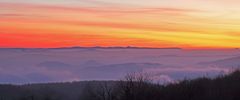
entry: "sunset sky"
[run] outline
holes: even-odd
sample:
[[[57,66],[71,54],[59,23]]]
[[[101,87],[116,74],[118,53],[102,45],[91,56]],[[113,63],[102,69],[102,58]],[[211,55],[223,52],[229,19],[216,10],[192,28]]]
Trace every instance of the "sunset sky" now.
[[[148,47],[169,47],[192,48],[240,48],[240,0],[0,0],[0,47],[15,47],[38,48],[60,47],[81,46],[91,47],[94,46],[102,46],[106,47],[113,46],[125,46]]]

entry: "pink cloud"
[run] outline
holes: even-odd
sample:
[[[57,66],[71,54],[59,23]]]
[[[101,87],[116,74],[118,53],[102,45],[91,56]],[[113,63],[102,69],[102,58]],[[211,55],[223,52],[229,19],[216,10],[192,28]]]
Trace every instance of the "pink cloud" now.
[[[47,5],[33,4],[15,3],[1,3],[0,6],[3,7],[19,8],[22,9],[35,9],[50,10],[67,11],[85,12],[94,13],[169,13],[180,14],[194,12],[199,12],[200,10],[193,9],[175,8],[162,7],[156,8],[157,7],[152,8],[146,7],[137,8],[125,7],[69,7],[65,6]]]

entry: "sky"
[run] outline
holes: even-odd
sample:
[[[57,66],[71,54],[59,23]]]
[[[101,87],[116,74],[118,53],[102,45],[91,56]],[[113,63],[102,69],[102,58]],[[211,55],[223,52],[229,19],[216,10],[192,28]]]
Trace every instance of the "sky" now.
[[[4,47],[44,48],[59,47],[82,46],[86,47],[99,46],[107,47],[111,46],[125,46],[148,47],[158,47],[162,48],[167,47],[194,48],[240,48],[240,15],[239,0],[0,0],[0,47]]]

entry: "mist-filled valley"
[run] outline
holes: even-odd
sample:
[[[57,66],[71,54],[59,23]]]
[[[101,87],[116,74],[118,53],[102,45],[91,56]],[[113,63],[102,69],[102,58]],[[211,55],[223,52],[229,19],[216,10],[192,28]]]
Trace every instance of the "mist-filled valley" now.
[[[214,50],[193,50],[174,48],[167,48],[163,49],[157,48],[120,48],[104,48],[98,47],[88,48],[74,47],[72,48],[32,49],[22,48],[11,49],[4,48],[0,49],[0,83],[10,83],[17,84],[38,83],[61,82],[83,81],[92,80],[118,80],[122,78],[127,74],[137,72],[146,73],[150,73],[156,82],[163,83],[172,82],[178,80],[195,78],[204,76],[213,77],[220,74],[225,74],[232,70],[239,68],[240,64],[240,52],[238,49]]]

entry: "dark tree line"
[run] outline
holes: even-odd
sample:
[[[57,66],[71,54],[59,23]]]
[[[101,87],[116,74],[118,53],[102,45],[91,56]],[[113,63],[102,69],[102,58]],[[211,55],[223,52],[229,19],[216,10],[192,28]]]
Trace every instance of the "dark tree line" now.
[[[205,77],[200,78],[192,80],[184,80],[180,82],[176,83],[172,83],[167,85],[156,84],[150,81],[152,80],[147,76],[142,74],[130,74],[126,76],[124,80],[116,82],[115,84],[110,85],[104,84],[100,84],[86,87],[85,91],[89,91],[84,96],[83,94],[84,100],[240,100],[240,71],[236,71],[228,75],[222,75],[218,77],[213,79]]]
[[[175,83],[164,85],[159,84],[152,82],[151,78],[146,74],[141,74],[137,73],[129,74],[122,80],[116,81],[95,81],[81,82],[59,83],[38,84],[20,85],[0,85],[0,100],[240,100],[240,71],[235,71],[227,75],[222,75],[218,77],[214,78],[210,78],[204,77],[191,80],[185,80]]]

